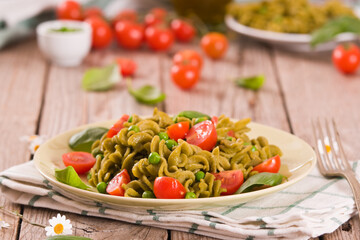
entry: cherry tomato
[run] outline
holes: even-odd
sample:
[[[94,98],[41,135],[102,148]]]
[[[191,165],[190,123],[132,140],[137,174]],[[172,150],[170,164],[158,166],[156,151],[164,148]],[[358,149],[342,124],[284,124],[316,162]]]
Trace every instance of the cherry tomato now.
[[[110,27],[105,20],[104,20],[100,17],[96,16],[92,16],[88,18],[85,21],[91,25],[92,29],[92,47],[95,48],[104,48],[108,46],[111,43],[113,35]]]
[[[94,16],[103,17],[103,14],[101,9],[97,7],[90,7],[86,9],[85,8],[83,15],[84,19]]]
[[[108,184],[106,190],[107,193],[111,195],[120,196],[124,196],[125,191],[122,187],[123,184],[128,184],[131,180],[127,170],[125,169],[124,169],[113,178]]]
[[[204,150],[210,151],[213,149],[216,144],[217,140],[217,135],[216,130],[213,123],[209,120],[207,120],[196,124],[191,128],[186,136],[186,141],[190,144],[192,144],[198,146]]]
[[[218,117],[217,116],[213,116],[211,119],[211,121],[214,125],[214,127],[216,127],[218,123]]]
[[[171,68],[171,76],[174,83],[178,86],[183,89],[189,89],[191,88],[198,82],[200,73],[198,68],[191,65],[173,65]]]
[[[194,38],[195,34],[195,28],[189,23],[185,21],[178,19],[174,19],[171,23],[171,28],[173,31],[175,35],[176,39],[182,42],[188,42],[192,40]]]
[[[82,174],[87,172],[92,168],[96,161],[96,160],[92,155],[92,154],[85,152],[70,152],[62,155],[62,159],[65,166],[72,166],[78,174]]]
[[[167,12],[165,9],[161,8],[152,8],[149,13],[145,15],[145,17],[144,21],[146,26],[156,25],[156,24],[164,22],[167,14]]]
[[[169,177],[164,176],[162,177],[157,177],[154,182],[154,193],[156,197],[156,198],[163,199],[180,199],[185,197],[186,191],[185,187],[176,179]]]
[[[350,74],[355,72],[359,66],[360,64],[360,49],[355,44],[351,44],[348,46],[338,45],[333,51],[332,55],[332,59],[333,63],[338,70],[346,74]]]
[[[190,126],[189,122],[185,121],[184,122],[180,122],[175,124],[173,124],[167,128],[167,133],[169,137],[170,138],[175,140],[176,141],[179,139],[184,139],[186,135],[189,130]]]
[[[115,26],[115,37],[117,41],[118,44],[124,48],[129,49],[138,49],[141,45],[143,41],[144,35],[144,29],[142,25],[132,21],[124,20],[122,21],[118,21]]]
[[[159,51],[163,51],[169,49],[172,45],[174,41],[174,36],[172,32],[169,28],[164,27],[160,25],[156,25],[152,26],[146,27],[145,34],[146,41],[149,47],[153,50]]]
[[[242,170],[232,170],[228,171],[224,171],[217,173],[212,174],[215,176],[215,180],[221,180],[221,188],[223,188],[227,190],[226,192],[222,192],[221,195],[231,195],[235,193],[243,183],[244,181],[243,173]]]
[[[113,26],[115,26],[118,21],[127,21],[136,22],[138,18],[137,13],[133,10],[129,9],[125,9],[117,14],[112,21]]]
[[[123,127],[124,122],[128,121],[129,117],[129,115],[125,114],[109,129],[109,130],[107,134],[107,137],[110,138],[117,134],[124,126]]]
[[[186,49],[188,50],[182,50],[177,52],[173,57],[173,64],[176,65],[185,65],[187,64],[192,65],[198,68],[199,69],[203,68],[202,67],[203,60],[199,53],[193,50]]]
[[[125,58],[117,58],[116,61],[119,67],[121,75],[125,77],[134,75],[135,72],[137,67],[136,63],[133,60]]]
[[[65,1],[59,4],[56,9],[57,18],[59,19],[70,20],[82,20],[82,12],[81,7],[79,3],[75,1],[67,0],[69,1]]]
[[[279,170],[281,165],[281,161],[279,156],[277,155],[273,157],[254,167],[253,170],[253,171],[264,172],[277,173]]]
[[[224,35],[220,33],[212,32],[203,36],[201,40],[201,46],[206,55],[210,57],[210,58],[217,59],[221,58],[225,53],[228,47],[228,41],[225,35]]]
[[[231,137],[235,137],[235,132],[233,130],[229,130],[231,131],[228,131],[227,135]]]

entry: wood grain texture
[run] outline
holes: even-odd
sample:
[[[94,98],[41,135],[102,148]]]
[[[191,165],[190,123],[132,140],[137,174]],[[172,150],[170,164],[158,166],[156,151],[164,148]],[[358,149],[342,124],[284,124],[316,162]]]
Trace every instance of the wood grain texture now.
[[[46,73],[47,65],[39,55],[35,41],[31,41],[20,45],[14,45],[1,51],[0,58],[0,71],[1,75],[0,80],[0,130],[1,134],[0,143],[2,147],[0,162],[0,171],[17,164],[25,162],[30,159],[30,153],[27,148],[27,143],[20,141],[20,137],[26,135],[34,135],[36,131],[43,92],[44,81]],[[0,211],[0,218],[4,220],[11,225],[9,229],[0,231],[0,239],[16,239],[18,228],[19,219],[11,215],[5,214]],[[0,196],[0,205],[11,211],[20,211],[20,206],[12,204]]]

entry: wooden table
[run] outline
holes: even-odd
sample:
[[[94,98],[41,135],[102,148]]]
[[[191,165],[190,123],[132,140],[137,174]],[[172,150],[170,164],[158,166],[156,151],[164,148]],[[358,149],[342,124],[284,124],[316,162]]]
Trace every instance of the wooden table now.
[[[50,137],[64,131],[86,123],[118,118],[124,113],[151,114],[154,107],[139,104],[129,95],[123,81],[110,91],[97,93],[83,91],[80,84],[84,71],[90,67],[104,65],[111,62],[117,56],[127,56],[138,62],[138,70],[133,82],[134,88],[148,83],[160,87],[167,95],[167,99],[157,107],[169,113],[176,113],[182,110],[197,110],[213,115],[225,114],[234,118],[251,117],[254,121],[288,131],[302,138],[312,144],[311,120],[317,118],[334,118],[339,126],[349,160],[359,159],[360,139],[360,70],[356,75],[346,76],[339,73],[331,64],[329,54],[308,54],[290,53],[244,39],[234,40],[225,58],[218,61],[212,61],[205,57],[201,80],[195,88],[190,91],[182,91],[172,83],[169,72],[172,56],[178,49],[187,48],[198,49],[198,44],[188,45],[175,45],[168,53],[155,53],[146,49],[131,52],[123,50],[115,46],[105,50],[92,52],[80,67],[64,68],[51,64],[42,57],[36,45],[36,41],[32,39],[6,48],[0,52],[0,142],[1,150],[0,170],[28,161],[31,157],[26,145],[19,140],[20,136],[38,134]],[[211,239],[199,235],[136,225],[120,222],[65,213],[76,229],[73,233],[78,236],[85,236],[94,239]],[[0,230],[0,239],[39,239],[45,237],[44,230],[23,222],[17,218],[0,212],[0,217],[11,225],[10,229]],[[31,221],[47,225],[50,218],[56,215],[57,211],[15,205],[0,196],[0,206],[5,206],[8,210],[18,211]],[[360,239],[360,223],[357,215],[333,233],[324,235],[319,239]],[[236,87],[229,80],[234,77],[261,74],[266,75],[266,83],[260,91],[256,92]]]

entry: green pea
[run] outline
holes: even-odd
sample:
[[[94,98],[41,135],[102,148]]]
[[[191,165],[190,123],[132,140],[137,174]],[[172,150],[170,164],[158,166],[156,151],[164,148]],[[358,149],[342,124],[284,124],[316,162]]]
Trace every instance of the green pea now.
[[[155,196],[153,192],[151,191],[144,191],[142,194],[142,198],[155,198]]]
[[[87,180],[90,180],[92,176],[90,171],[87,175]]]
[[[165,132],[161,132],[157,135],[159,135],[160,140],[168,140],[169,138],[168,134]]]
[[[233,139],[232,137],[227,137],[226,139],[230,141],[234,140]]]
[[[197,198],[195,193],[193,192],[187,192],[185,196],[186,199],[190,199]]]
[[[106,193],[106,189],[108,184],[104,182],[99,182],[97,185],[97,189],[99,193],[103,193],[104,194]]]
[[[205,177],[205,173],[203,171],[199,171],[195,174],[196,180],[197,181],[199,181]]]
[[[206,120],[208,119],[205,117],[201,117],[199,118],[195,118],[195,122],[193,123],[197,124]]]
[[[135,125],[133,125],[129,127],[128,130],[128,131],[132,131],[136,132],[136,133],[140,131],[139,127]]]
[[[174,146],[177,146],[178,144],[175,140],[169,139],[168,141],[167,139],[165,143],[169,150],[172,150]]]
[[[148,160],[151,164],[155,165],[159,163],[161,158],[159,154],[157,152],[153,152],[149,154]]]
[[[131,123],[133,119],[133,116],[130,116],[130,118],[128,120],[129,123]]]
[[[251,149],[252,152],[257,151],[256,145],[255,147],[254,145]]]

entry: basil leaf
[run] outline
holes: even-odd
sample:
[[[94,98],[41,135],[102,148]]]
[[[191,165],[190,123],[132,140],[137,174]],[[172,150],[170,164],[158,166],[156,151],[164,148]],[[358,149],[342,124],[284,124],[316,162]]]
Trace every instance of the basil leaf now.
[[[109,89],[113,87],[116,83],[120,81],[121,77],[119,73],[119,69],[117,64],[112,64],[102,68],[92,68],[86,71],[83,77],[82,82],[82,86],[84,90],[93,91],[104,91]]]
[[[282,182],[283,178],[282,174],[277,173],[273,173],[263,172],[252,176],[245,181],[242,185],[236,192],[235,194],[238,194],[252,191],[255,187],[268,186],[274,186],[278,185]]]
[[[315,47],[317,45],[321,43],[327,42],[335,38],[338,34],[346,32],[352,32],[350,33],[360,34],[360,19],[354,17],[348,16],[344,16],[332,20],[328,22],[320,28],[312,33],[311,38],[311,46]]]
[[[91,147],[94,142],[102,137],[109,130],[106,128],[101,127],[97,127],[95,128],[89,128],[82,131],[73,135],[70,139],[69,142],[69,146],[73,151],[91,152]]]
[[[93,240],[90,238],[77,236],[67,235],[57,235],[55,236],[47,237],[46,240]]]
[[[249,89],[256,90],[260,89],[263,85],[265,81],[265,76],[263,75],[257,75],[259,76],[255,76],[243,78],[235,79],[235,84],[238,86],[243,87]]]
[[[208,115],[204,114],[200,112],[194,111],[183,111],[181,112],[176,116],[179,117],[185,117],[191,119],[196,118],[200,118],[204,117],[208,119],[208,120],[212,118]]]
[[[137,101],[146,104],[156,104],[163,101],[166,97],[167,96],[158,89],[150,85],[146,85],[138,89],[133,89],[131,86],[131,80],[127,81],[128,89],[129,93],[133,96],[134,96]]]
[[[69,166],[64,169],[55,169],[55,176],[58,181],[71,186],[82,189],[86,189],[91,188],[85,184],[78,175],[75,170],[72,166]]]

